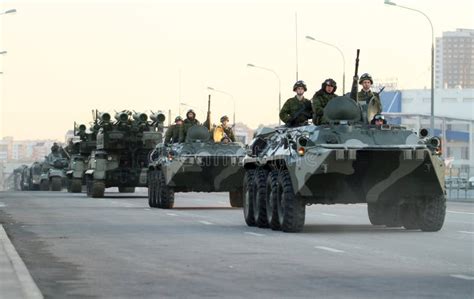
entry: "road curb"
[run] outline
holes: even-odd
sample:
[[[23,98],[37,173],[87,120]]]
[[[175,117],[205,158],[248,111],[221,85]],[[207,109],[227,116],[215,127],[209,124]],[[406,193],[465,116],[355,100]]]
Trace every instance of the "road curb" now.
[[[6,254],[8,259],[11,263],[15,273],[21,286],[22,291],[26,299],[27,298],[37,298],[42,299],[43,296],[30,274],[26,266],[8,237],[2,225],[0,223],[0,246],[2,246]]]

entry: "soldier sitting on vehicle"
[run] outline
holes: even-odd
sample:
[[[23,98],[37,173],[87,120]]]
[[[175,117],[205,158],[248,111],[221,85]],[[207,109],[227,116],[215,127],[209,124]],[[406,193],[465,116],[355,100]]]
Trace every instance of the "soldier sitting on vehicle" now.
[[[193,111],[195,110],[189,109],[186,114],[186,118],[183,123],[184,134],[184,138],[186,136],[187,130],[193,126],[198,125],[200,125],[200,122],[194,117],[196,117],[196,113]]]
[[[323,111],[324,113],[324,108],[331,99],[338,96],[335,93],[337,86],[336,82],[330,78],[325,80],[322,84],[321,89],[315,93],[312,99],[313,120],[313,124],[319,125],[328,121],[324,118]]]
[[[380,114],[376,114],[371,121],[372,126],[373,125],[380,126],[384,124],[387,124],[387,120],[386,122],[384,115]]]
[[[308,119],[312,118],[312,110],[311,103],[308,99],[304,98],[304,93],[307,89],[306,84],[301,79],[295,83],[293,87],[293,91],[296,92],[296,96],[287,100],[281,109],[279,115],[281,120],[288,126],[301,126],[307,124]]]
[[[224,115],[225,116],[222,116],[220,120],[221,124],[214,129],[213,132],[213,136],[214,142],[219,142],[224,143],[235,142],[235,137],[232,128],[228,126],[229,120],[228,116]]]
[[[166,132],[165,137],[164,143],[166,144],[173,143],[179,143],[184,142],[184,134],[183,121],[181,117],[177,116],[175,119],[175,124],[171,125]]]

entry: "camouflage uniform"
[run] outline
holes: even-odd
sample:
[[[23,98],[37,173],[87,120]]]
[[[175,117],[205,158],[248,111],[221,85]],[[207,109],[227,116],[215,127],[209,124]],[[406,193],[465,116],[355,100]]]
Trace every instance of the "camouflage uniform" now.
[[[180,143],[184,141],[184,132],[183,125],[179,125],[175,124],[170,126],[166,132],[165,137],[164,143],[167,144],[171,142],[172,143]]]
[[[368,104],[369,100],[375,95],[374,100],[375,105],[377,108],[377,113],[381,113],[382,111],[382,106],[379,95],[378,93],[370,91],[366,92],[363,90],[362,90],[357,93],[357,98],[359,102],[366,103]]]
[[[190,128],[193,126],[198,125],[200,125],[200,122],[196,119],[191,120],[189,119],[185,119],[183,123],[184,134],[185,137],[188,130]]]
[[[296,96],[288,99],[283,106],[279,114],[280,119],[287,125],[298,126],[304,125],[311,116],[312,114],[311,106],[311,102],[307,99],[303,98],[300,102]],[[303,111],[296,119],[289,123],[294,116],[303,106],[305,107]]]
[[[322,89],[317,92],[316,92],[311,101],[312,101],[313,120],[313,124],[318,125],[319,125],[323,123],[327,123],[327,119],[324,116],[324,108],[327,104],[332,98],[337,97],[337,95],[333,93],[331,94],[326,93],[323,89]]]

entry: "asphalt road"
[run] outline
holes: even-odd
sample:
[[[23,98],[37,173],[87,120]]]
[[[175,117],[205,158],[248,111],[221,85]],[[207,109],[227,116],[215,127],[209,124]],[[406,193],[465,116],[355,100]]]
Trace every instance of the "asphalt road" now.
[[[76,297],[81,298],[209,298],[474,298],[474,204],[449,202],[445,225],[440,232],[430,233],[369,225],[365,204],[308,207],[305,229],[302,233],[292,234],[247,227],[244,222],[241,209],[230,208],[225,193],[210,194],[202,193],[177,194],[174,210],[149,209],[145,193],[128,194],[106,193],[106,198],[100,199],[87,198],[84,194],[70,194],[63,192],[13,192],[0,194],[0,220],[36,282],[46,298]]]

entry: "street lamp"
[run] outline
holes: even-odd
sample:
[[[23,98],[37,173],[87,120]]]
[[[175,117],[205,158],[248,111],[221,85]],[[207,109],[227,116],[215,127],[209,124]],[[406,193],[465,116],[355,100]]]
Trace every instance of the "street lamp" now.
[[[0,51],[0,55],[7,54],[7,51]]]
[[[423,15],[428,21],[431,27],[431,42],[432,40],[431,47],[431,103],[430,124],[430,129],[432,134],[434,135],[434,32],[433,25],[430,19],[426,14],[419,10],[400,5],[398,5],[395,3],[389,0],[385,0],[384,4],[395,6],[409,10],[417,12]]]
[[[204,111],[195,106],[193,106],[183,102],[180,102],[179,105],[179,114],[181,117],[181,106],[183,106],[193,109],[198,110],[203,113],[204,113]],[[186,117],[187,116],[183,117],[186,118]]]
[[[280,112],[281,108],[281,81],[279,75],[273,70],[272,69],[252,64],[248,63],[250,64],[247,64],[248,67],[252,67],[268,71],[274,74],[278,80],[279,95],[278,102],[278,106]],[[279,117],[278,123],[281,124],[281,121]]]
[[[233,126],[235,127],[236,122],[235,115],[235,100],[233,96],[231,94],[221,90],[216,89],[212,87],[207,87],[208,90],[218,92],[226,95],[230,97],[233,102]]]
[[[343,94],[345,94],[345,57],[343,53],[340,48],[335,45],[319,40],[318,40],[311,36],[306,36],[306,39],[324,44],[335,48],[341,55],[343,63],[343,84],[342,82],[343,88]]]
[[[0,15],[7,14],[16,13],[16,9],[12,9],[2,12],[0,12]]]

